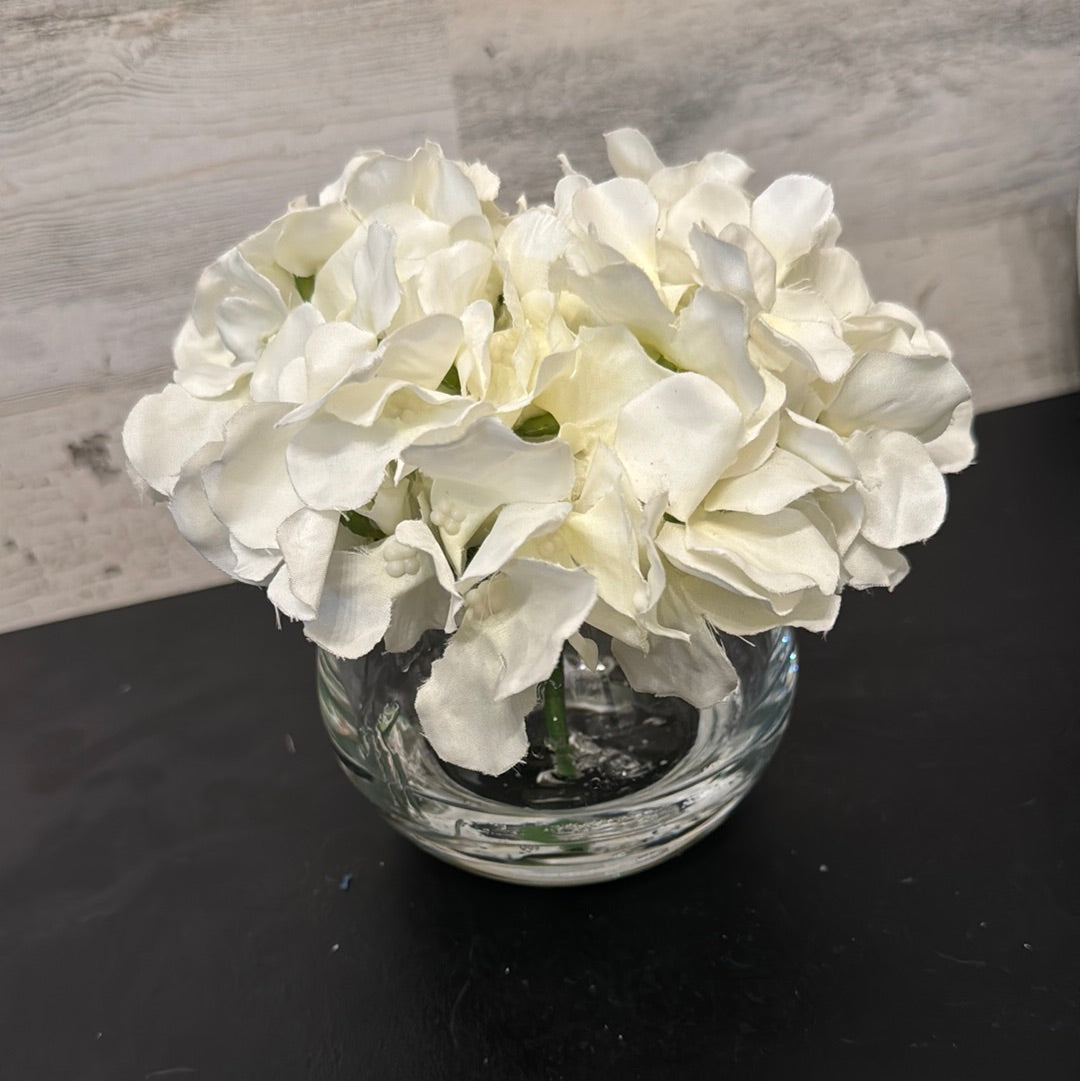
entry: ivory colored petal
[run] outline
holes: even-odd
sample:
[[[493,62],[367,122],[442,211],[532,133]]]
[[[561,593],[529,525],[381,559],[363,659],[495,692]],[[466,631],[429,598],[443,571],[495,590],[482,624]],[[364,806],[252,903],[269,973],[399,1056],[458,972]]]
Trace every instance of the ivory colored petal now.
[[[777,511],[816,489],[837,490],[843,486],[803,459],[780,448],[775,448],[769,458],[755,470],[732,479],[720,481],[705,499],[703,506],[708,511],[742,511],[753,514],[766,515]]]
[[[227,366],[223,366],[209,362],[205,363],[193,362],[174,372],[174,381],[191,395],[203,399],[216,399],[230,393],[245,375],[253,371],[255,362],[235,362]]]
[[[857,467],[843,441],[834,431],[799,414],[785,409],[782,414],[778,436],[778,445],[801,458],[819,470],[833,477],[852,480],[857,474]]]
[[[673,515],[687,519],[735,457],[742,435],[742,414],[727,392],[705,377],[694,373],[678,373],[653,386],[626,404],[619,413],[614,449],[624,464],[638,498],[645,502],[658,492],[666,492]]]
[[[667,373],[646,354],[640,344],[626,328],[616,327],[582,328],[572,361],[561,376],[552,380],[536,399],[536,404],[551,413],[563,425],[570,424],[589,431],[598,442],[608,445],[614,437],[619,410],[634,397],[667,378]]]
[[[970,400],[960,404],[954,412],[945,431],[926,445],[937,468],[946,474],[958,472],[971,464],[975,457],[976,447],[972,426],[974,413],[973,404]]]
[[[357,326],[375,336],[380,336],[390,324],[401,302],[401,290],[394,265],[395,235],[391,229],[379,222],[373,222],[368,229],[365,243],[355,256],[352,269],[352,279],[356,300],[353,321]]]
[[[508,505],[501,510],[491,530],[467,566],[457,587],[464,590],[474,583],[501,570],[528,541],[554,532],[566,519],[572,505],[567,502],[547,503],[520,503]]]
[[[303,503],[314,509],[345,511],[364,506],[375,494],[383,480],[386,467],[409,440],[398,426],[387,420],[378,420],[369,426],[361,427],[324,413],[313,416],[288,444],[284,457],[291,482]]]
[[[442,445],[412,446],[403,452],[402,459],[407,466],[417,468],[435,481],[458,482],[484,493],[491,509],[504,503],[521,502],[557,502],[566,498],[573,483],[574,475],[572,456],[569,448],[557,440],[535,443],[524,441],[495,418],[485,417],[472,424],[460,438]]]
[[[664,167],[649,140],[638,129],[628,128],[621,128],[604,135],[608,159],[616,175],[647,181]]]
[[[536,685],[550,674],[567,639],[579,629],[595,599],[595,584],[587,573],[533,560],[520,559],[510,562],[501,573],[477,586],[470,594],[461,626],[448,642],[444,656],[433,665],[431,678],[420,688],[416,699],[417,713],[429,741],[442,759],[464,767],[497,774],[513,766],[528,749],[523,718],[536,701]]]
[[[677,202],[667,210],[664,237],[683,249],[691,243],[691,234],[696,229],[704,229],[708,234],[717,235],[730,225],[749,225],[751,211],[749,199],[740,188],[723,180],[713,179],[694,186]]]
[[[228,531],[213,513],[207,501],[202,478],[202,470],[219,458],[223,443],[209,443],[189,459],[174,486],[169,504],[169,509],[181,535],[210,563],[231,576],[235,576],[237,560],[230,545]]]
[[[910,432],[926,442],[943,434],[957,406],[970,399],[970,388],[954,365],[947,358],[934,356],[901,356],[890,353],[870,353],[861,359],[851,370],[835,398],[820,419],[825,424],[845,436],[858,429],[881,428]]]
[[[375,339],[371,334],[348,322],[336,321],[314,327],[304,349],[306,380],[307,384],[304,400],[309,403],[316,399],[321,399],[347,377],[362,378],[375,367],[376,361],[374,353]]]
[[[451,597],[435,577],[428,575],[421,578],[417,584],[395,597],[392,603],[391,619],[384,634],[383,642],[388,652],[400,653],[411,649],[425,632],[431,630],[448,629],[448,610],[451,605]]]
[[[221,460],[207,467],[204,474],[207,497],[214,512],[240,542],[250,548],[275,548],[277,531],[282,522],[303,505],[291,483],[285,462],[285,449],[291,432],[274,427],[288,406],[252,402],[236,413],[227,424]]]
[[[885,587],[891,590],[905,578],[910,568],[907,559],[898,551],[877,547],[862,537],[857,537],[843,557],[843,566],[850,588],[861,589]]]
[[[386,573],[386,563],[377,545],[360,551],[335,551],[330,559],[317,616],[304,624],[304,633],[309,639],[336,656],[352,659],[365,655],[381,640],[390,622],[392,599],[399,579],[393,579]]]
[[[738,676],[725,651],[703,618],[686,613],[664,613],[676,617],[674,621],[688,626],[691,634],[688,641],[671,638],[650,636],[648,653],[643,652],[618,640],[612,642],[613,654],[633,688],[640,692],[679,697],[700,709],[712,707],[732,693],[738,687]]]
[[[813,249],[806,258],[805,269],[813,287],[824,299],[839,319],[865,315],[872,302],[860,265],[851,253],[842,248],[831,247]]]
[[[657,543],[665,553],[682,559],[688,570],[709,575],[711,563],[720,569],[718,577],[723,585],[722,569],[725,563],[731,563],[760,587],[772,594],[792,593],[813,586],[825,593],[836,592],[839,575],[839,558],[822,534],[803,513],[789,507],[770,515],[753,515],[737,512],[700,516],[684,527],[669,524],[662,529]],[[683,550],[669,546],[669,540],[682,540]]]
[[[329,561],[339,529],[339,514],[335,511],[316,511],[303,506],[283,522],[277,532],[278,547],[281,551],[287,573],[289,590],[307,613],[293,618],[311,619],[318,609]]]
[[[254,368],[249,386],[251,398],[255,401],[271,402],[292,401],[298,404],[303,398],[282,398],[281,375],[291,362],[303,357],[308,340],[314,331],[326,321],[313,305],[305,303],[291,311],[278,331],[266,346]]]
[[[744,416],[751,417],[762,403],[765,393],[765,385],[760,373],[750,359],[748,348],[748,323],[746,310],[741,300],[703,288],[698,290],[689,305],[681,312],[669,350],[670,357],[680,368],[706,376],[724,390],[738,405]]]
[[[753,202],[751,228],[776,259],[779,279],[794,261],[809,251],[819,240],[833,211],[833,193],[828,185],[814,177],[802,175],[790,175],[776,179]]]
[[[573,215],[583,231],[619,253],[632,263],[649,273],[654,269],[656,260],[656,233],[659,214],[658,204],[646,184],[634,178],[617,177],[611,180],[580,190],[573,199]]]
[[[194,397],[177,384],[169,384],[159,393],[146,396],[138,401],[125,421],[122,433],[122,443],[126,456],[136,472],[152,489],[166,496],[171,494],[186,462],[204,446],[222,440],[228,420],[244,405],[239,397],[210,400]]]
[[[718,237],[720,241],[736,246],[744,252],[754,285],[754,291],[759,307],[767,311],[773,307],[776,295],[778,279],[777,262],[769,250],[755,234],[747,227],[733,223],[725,228]]]
[[[752,635],[772,629],[782,623],[822,633],[832,627],[839,609],[840,599],[839,595],[826,595],[815,589],[802,590],[787,596],[776,606],[784,609],[784,614],[779,616],[776,608],[765,599],[752,597],[699,577],[679,571],[672,571],[671,576],[676,578],[675,588],[681,591],[693,608],[704,616],[710,625],[723,632],[738,635]]]
[[[944,519],[947,502],[946,485],[927,449],[917,438],[905,432],[882,431],[856,432],[847,442],[862,477],[855,487],[863,495],[866,511],[861,533],[872,543],[885,549],[895,549],[927,538],[939,529]]]
[[[703,284],[709,289],[735,297],[756,309],[758,305],[755,283],[746,252],[742,248],[703,231],[696,223],[689,233],[689,243],[696,256]]]
[[[529,748],[524,719],[536,702],[535,687],[500,701],[495,700],[493,690],[499,667],[499,656],[481,639],[470,642],[460,629],[449,641],[444,655],[433,664],[430,678],[418,689],[415,701],[416,711],[426,738],[439,758],[450,764],[492,775],[503,774],[524,757]]]
[[[464,338],[462,322],[453,316],[441,314],[426,317],[393,332],[384,340],[378,372],[380,378],[399,380],[432,390],[437,388],[453,363]]]
[[[471,302],[484,297],[492,263],[492,252],[489,246],[470,240],[463,240],[428,254],[418,276],[417,295],[424,313],[429,315],[444,314],[459,316]]]
[[[551,265],[565,253],[572,234],[549,207],[535,207],[514,217],[507,225],[498,242],[496,260],[521,296],[538,289],[545,290],[550,286],[548,276]]]
[[[550,278],[553,289],[560,289],[576,296],[583,307],[583,322],[587,325],[625,325],[643,342],[662,348],[669,338],[673,316],[644,271],[630,264],[612,264],[588,274],[580,274],[562,262],[552,267]]]
[[[313,277],[327,260],[360,226],[360,222],[342,203],[336,202],[313,208],[299,208],[287,214],[281,223],[281,228],[274,245],[274,260],[292,274],[299,277]]]

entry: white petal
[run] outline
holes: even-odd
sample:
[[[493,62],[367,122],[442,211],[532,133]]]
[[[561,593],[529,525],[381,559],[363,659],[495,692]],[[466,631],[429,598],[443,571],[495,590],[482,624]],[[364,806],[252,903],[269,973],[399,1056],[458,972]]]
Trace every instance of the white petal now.
[[[485,297],[486,287],[492,264],[492,250],[486,246],[469,240],[463,240],[430,254],[425,261],[418,279],[417,295],[425,314],[446,314],[458,316],[474,301]]]
[[[386,467],[409,441],[409,434],[389,420],[380,420],[363,428],[327,414],[317,414],[290,441],[285,452],[288,474],[298,495],[309,507],[325,510],[347,511],[364,506],[372,498],[383,481]]]
[[[666,492],[673,515],[688,518],[735,456],[742,434],[742,414],[729,395],[712,381],[694,373],[676,373],[638,396],[620,410],[614,449],[625,465],[637,496],[644,502],[659,492]]]
[[[637,179],[617,177],[609,181],[583,189],[576,194],[573,203],[573,215],[585,233],[594,233],[600,242],[617,251],[632,263],[649,272],[656,266],[656,236],[659,208],[647,185]]]
[[[924,445],[916,438],[904,432],[875,431],[855,433],[848,441],[848,446],[860,470],[861,478],[855,485],[864,498],[866,514],[861,533],[872,543],[882,548],[893,549],[928,538],[940,528],[945,516],[947,497],[945,482]]]
[[[274,259],[291,274],[301,277],[313,277],[326,261],[361,224],[341,203],[334,202],[324,206],[300,209],[289,213],[284,219],[274,247]]]
[[[753,514],[772,514],[815,489],[838,490],[843,486],[800,457],[778,447],[758,469],[735,478],[720,481],[709,494],[703,504],[706,510],[744,511]]]
[[[378,222],[373,222],[368,230],[365,244],[357,253],[351,270],[356,302],[353,320],[357,326],[375,336],[381,335],[391,322],[401,302],[401,291],[394,264],[395,237],[393,231]]]
[[[616,175],[622,177],[630,177],[646,181],[664,166],[648,139],[638,130],[631,128],[621,128],[604,135],[609,161]]]
[[[552,267],[550,277],[552,288],[565,290],[579,298],[581,310],[573,313],[574,322],[589,325],[625,325],[643,342],[663,348],[667,341],[673,317],[643,270],[628,264],[614,264],[584,275],[561,263]]]
[[[877,547],[862,537],[857,537],[844,556],[843,565],[850,587],[857,589],[880,587],[894,588],[908,573],[909,563],[900,552]]]
[[[640,692],[679,697],[701,710],[713,706],[731,694],[738,685],[738,676],[726,653],[702,617],[688,612],[662,612],[664,617],[690,630],[689,641],[650,636],[648,653],[643,652],[617,640],[612,643],[613,654],[631,685]],[[674,605],[675,595],[668,603]]]
[[[807,257],[805,268],[814,289],[822,295],[834,313],[841,319],[865,315],[871,304],[871,298],[859,264],[851,253],[841,248],[831,247],[815,249]]]
[[[387,574],[385,561],[377,545],[361,551],[335,551],[331,557],[316,618],[305,623],[304,632],[309,639],[336,656],[352,659],[365,655],[381,640],[390,622],[392,598],[402,579],[393,579]]]
[[[839,577],[839,559],[837,554],[804,514],[792,508],[786,508],[771,515],[758,516],[735,512],[700,517],[685,526],[668,523],[661,529],[657,545],[676,564],[697,575],[754,595],[754,588],[745,589],[747,581],[766,593],[760,595],[794,593],[805,588],[816,588],[823,593],[835,593]]]
[[[274,428],[287,406],[251,402],[235,414],[225,428],[225,444],[221,461],[205,468],[204,479],[207,496],[213,511],[243,545],[252,548],[276,548],[276,532],[282,522],[303,505],[289,479],[285,464],[285,449],[290,432]]]
[[[746,308],[738,299],[700,288],[687,308],[682,309],[669,350],[670,358],[682,369],[705,375],[729,394],[747,417],[753,414],[763,402],[765,385],[761,375],[750,359],[747,347],[748,327]]]
[[[780,598],[775,606],[767,600],[752,597],[680,571],[672,570],[669,576],[675,580],[675,588],[682,592],[697,611],[701,612],[712,626],[727,633],[739,635],[752,635],[784,625],[800,627],[817,632],[824,632],[832,627],[839,609],[840,599],[839,595],[826,595],[815,589],[802,590]],[[777,608],[784,610],[782,615],[777,612]]]
[[[691,232],[702,229],[715,237],[731,224],[746,226],[750,221],[750,202],[745,193],[738,187],[720,180],[712,180],[694,186],[676,203],[668,209],[663,238],[685,250],[691,243]]]
[[[347,377],[362,378],[375,367],[377,359],[374,352],[375,341],[371,334],[347,322],[329,322],[314,328],[307,341],[304,352],[305,362],[306,388],[301,400],[307,402],[323,397]]]
[[[295,607],[304,613],[287,612],[292,618],[311,619],[318,609],[330,557],[338,533],[339,519],[337,512],[315,511],[304,506],[284,521],[277,531],[277,543],[283,555],[289,590],[299,604]]]
[[[146,396],[138,401],[125,421],[122,434],[122,444],[127,458],[140,477],[154,490],[164,495],[170,495],[186,462],[205,445],[222,440],[227,422],[242,406],[243,400],[238,396],[225,399],[209,400],[194,397],[178,385],[170,384],[158,393]]]
[[[689,242],[696,256],[703,284],[710,289],[733,296],[756,309],[758,302],[754,279],[746,253],[742,248],[704,232],[698,225],[690,231]]]
[[[267,345],[254,369],[249,386],[251,398],[255,401],[279,402],[286,400],[302,401],[302,398],[286,399],[281,398],[281,376],[287,365],[304,355],[307,342],[313,331],[326,321],[313,305],[305,303],[291,311],[276,334]]]
[[[577,631],[595,600],[595,586],[587,572],[567,569],[538,561],[518,559],[508,563],[503,572],[472,590],[460,629],[450,639],[443,657],[433,665],[431,677],[416,695],[417,712],[429,741],[439,756],[458,765],[490,773],[504,772],[525,753],[524,716],[536,701],[535,686],[550,675],[566,640]]]
[[[379,378],[400,380],[430,389],[437,388],[449,370],[463,341],[463,327],[460,319],[447,315],[432,315],[407,325],[387,336],[383,344],[382,359],[378,369]]]
[[[852,368],[836,397],[822,416],[821,421],[844,435],[863,428],[885,428],[909,432],[927,442],[944,432],[955,409],[971,397],[968,385],[953,364],[946,358],[933,356],[900,356],[889,353],[869,353]]]
[[[777,261],[779,278],[796,259],[810,250],[820,238],[833,211],[833,195],[829,186],[814,177],[799,175],[789,175],[777,179],[754,200],[751,226],[754,233],[765,245]]]
[[[800,457],[819,470],[836,478],[853,479],[857,474],[857,467],[840,437],[831,429],[787,409],[782,414],[778,439],[778,445]]]
[[[548,503],[520,503],[507,505],[499,514],[491,530],[467,566],[459,582],[459,588],[464,590],[474,583],[499,571],[515,554],[522,545],[535,538],[547,535],[559,527],[570,512],[571,504],[567,502]]]
[[[523,295],[537,289],[547,290],[549,270],[552,264],[563,255],[570,240],[570,233],[549,207],[538,207],[529,210],[512,219],[500,237],[497,250],[497,261],[508,279],[512,281],[519,294]]]
[[[539,407],[550,412],[564,426],[569,425],[600,443],[610,444],[614,438],[619,409],[634,397],[665,379],[668,374],[646,354],[639,343],[625,327],[582,328],[572,362],[561,377],[552,380],[535,401]]]
[[[972,426],[974,411],[972,401],[965,401],[957,407],[945,431],[926,445],[937,468],[944,473],[955,473],[967,467],[974,460],[976,448]]]
[[[207,501],[202,480],[202,469],[217,460],[223,446],[220,442],[207,445],[189,459],[175,485],[169,504],[169,509],[182,536],[209,562],[228,574],[236,576],[237,559],[231,546],[228,530],[213,513]],[[280,561],[275,552],[274,567]],[[260,575],[256,580],[261,581],[264,576]]]
[[[410,447],[401,455],[406,465],[420,469],[429,477],[453,487],[459,484],[483,492],[492,509],[504,503],[519,502],[556,502],[565,499],[573,482],[574,475],[572,457],[569,448],[558,440],[531,443],[521,439],[495,418],[481,418],[456,441],[440,445]]]

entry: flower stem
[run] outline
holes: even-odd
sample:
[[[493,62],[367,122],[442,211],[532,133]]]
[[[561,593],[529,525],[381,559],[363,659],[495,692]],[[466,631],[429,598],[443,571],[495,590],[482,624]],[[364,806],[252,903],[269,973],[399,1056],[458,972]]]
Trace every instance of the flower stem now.
[[[553,755],[555,775],[564,780],[577,780],[579,775],[573,760],[566,715],[563,667],[563,655],[561,654],[549,678],[543,685],[543,702],[548,746]]]

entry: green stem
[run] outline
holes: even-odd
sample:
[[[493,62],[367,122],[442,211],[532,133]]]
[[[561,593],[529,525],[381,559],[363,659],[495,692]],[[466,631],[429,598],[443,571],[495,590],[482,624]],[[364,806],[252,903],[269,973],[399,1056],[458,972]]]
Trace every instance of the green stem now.
[[[574,764],[566,716],[563,664],[563,657],[561,653],[559,659],[547,681],[543,685],[543,702],[548,745],[553,754],[555,775],[564,780],[577,780],[579,776],[577,768]]]

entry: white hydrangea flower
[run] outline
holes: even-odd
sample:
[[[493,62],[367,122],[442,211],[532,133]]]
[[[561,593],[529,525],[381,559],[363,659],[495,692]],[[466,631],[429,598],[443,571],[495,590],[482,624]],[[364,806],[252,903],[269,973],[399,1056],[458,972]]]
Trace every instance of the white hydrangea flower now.
[[[900,305],[873,302],[855,259],[839,246],[831,189],[814,177],[784,176],[752,198],[747,164],[727,152],[666,168],[643,135],[625,128],[606,137],[615,178],[596,184],[566,167],[552,203],[505,215],[497,208],[498,178],[483,166],[451,162],[431,143],[406,160],[374,151],[356,156],[313,208],[298,200],[285,215],[217,260],[200,278],[192,313],[176,339],[174,384],[136,404],[124,429],[124,446],[139,481],[167,501],[181,531],[207,558],[237,579],[266,585],[271,601],[320,646],[344,658],[411,648],[427,629],[445,629],[448,643],[416,701],[431,746],[448,762],[494,774],[511,767],[525,751],[524,717],[567,640],[587,656],[589,627],[612,637],[614,653],[634,687],[708,707],[732,691],[737,678],[714,633],[754,634],[786,623],[823,631],[835,620],[843,587],[894,586],[908,570],[899,548],[932,535],[945,515],[944,474],[972,460],[970,394],[943,341]]]

